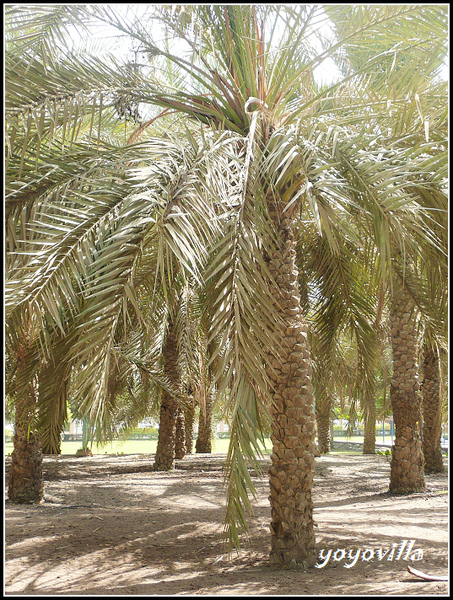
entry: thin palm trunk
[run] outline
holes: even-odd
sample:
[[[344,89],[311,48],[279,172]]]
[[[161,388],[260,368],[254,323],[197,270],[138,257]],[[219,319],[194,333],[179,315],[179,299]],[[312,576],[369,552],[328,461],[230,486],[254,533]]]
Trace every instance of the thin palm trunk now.
[[[298,284],[298,272],[295,262],[295,248],[292,221],[289,215],[282,217],[284,207],[281,202],[279,206],[270,206],[270,215],[275,225],[277,240],[269,257],[269,268],[278,286],[271,289],[281,322],[278,333],[281,346],[279,361],[273,361],[273,369],[268,370],[271,386],[272,399],[271,412],[272,464],[269,470],[271,515],[271,561],[279,565],[294,566],[301,564],[313,566],[316,561],[312,492],[315,469],[315,421],[313,409],[313,400],[311,359],[308,338],[308,327],[302,314]]]
[[[197,453],[212,453],[212,416],[213,392],[206,394],[204,403],[200,403],[200,408],[198,432],[195,447]]]
[[[376,402],[374,393],[366,393],[365,401],[364,422],[364,431],[363,454],[375,454],[376,432]]]
[[[330,410],[331,408],[329,404],[327,413],[318,411],[316,413],[316,418],[318,441],[318,449],[321,454],[328,454],[331,450]]]
[[[178,407],[177,401],[165,388],[162,392],[159,426],[158,441],[155,458],[154,470],[170,470],[174,468],[176,419]],[[177,347],[177,338],[174,323],[170,317],[163,353],[164,365],[164,372],[170,382],[177,388],[178,384]]]
[[[33,381],[29,381],[24,391],[20,395],[16,402],[15,413],[15,428],[13,441],[14,445],[9,479],[8,496],[10,501],[18,503],[39,503],[42,499],[44,494],[43,473],[43,458],[40,435],[33,427],[36,408],[36,394]],[[27,347],[22,347],[19,351],[17,364],[16,377],[18,381],[27,376],[23,373],[27,371]],[[21,391],[25,388],[20,386]]]
[[[444,471],[441,446],[441,405],[440,382],[439,356],[436,349],[425,343],[423,351],[423,374],[422,397],[423,419],[423,451],[425,462],[425,471],[428,473],[440,473]]]
[[[185,416],[182,408],[178,405],[176,417],[175,436],[175,459],[179,460],[185,457],[186,451],[185,426]]]
[[[185,437],[186,453],[191,454],[193,450],[194,429],[195,415],[195,407],[194,396],[188,398],[188,403],[185,409],[184,420],[185,418]]]
[[[421,407],[418,377],[417,352],[417,338],[416,325],[412,316],[413,308],[412,302],[403,288],[395,283],[393,296],[390,307],[391,339],[393,358],[393,376],[391,381],[390,396],[395,427],[395,441],[392,451],[390,486],[390,493],[404,494],[419,492],[425,490],[424,469],[424,461],[420,436]]]

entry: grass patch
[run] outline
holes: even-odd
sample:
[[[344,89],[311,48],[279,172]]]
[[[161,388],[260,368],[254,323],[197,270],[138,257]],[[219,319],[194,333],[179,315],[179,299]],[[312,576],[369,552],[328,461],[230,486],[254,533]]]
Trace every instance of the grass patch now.
[[[133,454],[155,454],[157,446],[157,440],[133,440],[119,441],[108,442],[103,445],[93,445],[91,449],[94,455]],[[212,442],[212,454],[226,454],[228,450],[229,438],[214,438]],[[81,446],[81,441],[69,441],[61,443],[61,454],[67,456],[75,456],[76,452]],[[357,450],[334,450],[329,454],[362,454]],[[8,442],[4,444],[4,451],[5,455],[10,455],[13,451],[13,442]],[[265,441],[264,454],[270,454],[272,450],[272,445],[271,441],[268,437]]]

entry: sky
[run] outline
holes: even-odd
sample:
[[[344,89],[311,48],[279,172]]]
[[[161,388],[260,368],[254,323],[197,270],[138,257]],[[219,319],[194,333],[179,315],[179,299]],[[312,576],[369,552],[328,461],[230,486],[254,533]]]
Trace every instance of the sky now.
[[[133,56],[132,52],[133,48],[130,38],[125,36],[118,37],[118,30],[112,26],[103,26],[99,25],[92,29],[92,39],[91,41],[93,49],[99,48],[99,52],[103,49],[113,52],[117,56],[123,53],[130,61]],[[336,78],[340,77],[340,73],[332,59],[326,59],[323,63],[315,68],[314,73],[315,79],[319,85],[325,85],[333,82]],[[149,5],[144,4],[115,4],[115,11],[124,14],[124,19],[128,21],[136,19],[140,20]],[[78,33],[74,31],[74,44],[77,45],[80,40]],[[178,53],[183,51],[182,47],[172,47],[172,52]],[[153,35],[158,41],[159,35],[154,30]],[[325,27],[326,35],[331,33]]]
[[[117,56],[123,53],[129,60],[133,60],[134,56],[132,52],[133,48],[130,38],[123,35],[120,39],[118,36],[118,30],[112,27],[106,26],[97,26],[93,33],[92,38],[93,48],[99,47],[99,51],[103,48],[109,49]],[[328,58],[314,69],[314,75],[316,82],[320,85],[326,85],[331,84],[342,77],[339,70],[332,59]],[[136,19],[140,22],[147,8],[153,5],[143,4],[114,4],[115,12],[124,13],[124,20],[132,20]],[[334,35],[324,23],[321,29],[321,33],[326,37],[330,38]],[[448,82],[449,76],[449,71],[448,64],[445,64],[440,76]],[[183,52],[182,46],[172,47],[172,52],[178,54]],[[153,31],[154,37],[159,38],[159,32]],[[312,42],[315,46],[319,43],[312,37]],[[77,36],[75,33],[74,40],[76,44]],[[321,52],[320,44],[319,48]]]

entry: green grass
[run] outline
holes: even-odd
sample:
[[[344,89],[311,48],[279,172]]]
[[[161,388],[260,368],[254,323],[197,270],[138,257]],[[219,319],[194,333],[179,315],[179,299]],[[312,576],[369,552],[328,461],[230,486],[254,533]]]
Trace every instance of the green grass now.
[[[93,454],[99,455],[110,454],[155,454],[158,440],[128,440],[126,441],[116,441],[100,446],[93,444],[92,449]],[[76,451],[83,446],[80,441],[71,441],[69,442],[62,442],[61,447],[61,455],[75,455]],[[229,439],[213,439],[213,453],[227,453],[229,441]],[[11,441],[4,444],[5,450],[5,455],[11,454],[13,450],[13,445]],[[266,440],[266,452],[270,452],[271,448],[271,444],[270,440]]]
[[[127,441],[117,441],[100,446],[93,444],[92,449],[93,454],[101,455],[106,454],[152,454],[156,452],[157,440],[129,440]],[[70,441],[61,443],[61,455],[75,455],[76,451],[83,446],[80,441]],[[13,450],[13,446],[12,442],[5,443],[5,455],[11,454]]]
[[[155,454],[158,440],[128,440],[126,441],[116,441],[100,446],[93,444],[92,449],[93,454],[97,455],[112,454]],[[77,450],[82,447],[81,441],[72,441],[68,442],[62,442],[61,449],[61,454],[74,456]],[[228,450],[229,441],[228,437],[220,439],[214,438],[212,450],[214,454],[226,454]],[[264,454],[270,454],[272,447],[271,440],[267,438],[265,442]],[[13,445],[11,441],[4,444],[5,451],[5,455],[10,455],[13,450]],[[331,453],[356,454],[357,451],[335,451]],[[352,437],[347,441],[363,441],[363,438],[357,438]]]

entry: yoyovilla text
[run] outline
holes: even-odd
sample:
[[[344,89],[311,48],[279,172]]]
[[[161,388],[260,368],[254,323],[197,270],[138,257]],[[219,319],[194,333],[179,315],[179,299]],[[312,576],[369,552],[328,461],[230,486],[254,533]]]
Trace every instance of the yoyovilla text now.
[[[359,560],[367,562],[376,560],[380,561],[384,560],[391,561],[398,560],[415,561],[419,561],[423,559],[423,552],[420,548],[414,550],[415,540],[403,540],[399,544],[394,542],[390,548],[374,548],[352,549],[348,551],[346,549],[326,550],[320,550],[318,558],[318,562],[315,566],[318,568],[323,568],[328,564],[331,559],[334,562],[349,561],[342,565],[346,568],[352,568]]]

